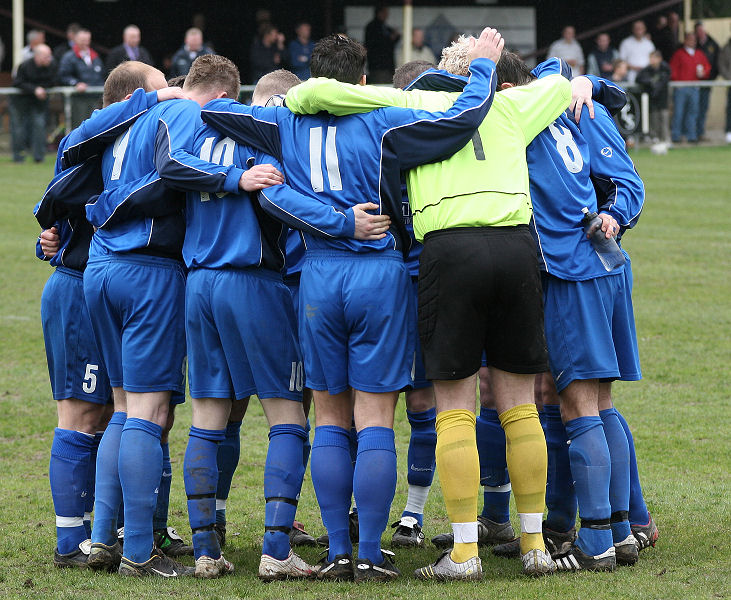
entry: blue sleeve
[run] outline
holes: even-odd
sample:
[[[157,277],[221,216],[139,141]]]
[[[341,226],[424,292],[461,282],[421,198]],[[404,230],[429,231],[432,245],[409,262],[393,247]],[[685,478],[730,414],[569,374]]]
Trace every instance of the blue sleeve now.
[[[561,75],[570,81],[573,77],[572,70],[570,66],[567,62],[556,57],[551,57],[546,60],[535,67],[531,72],[535,77],[540,78],[550,75],[557,74]]]
[[[579,124],[580,131],[589,146],[591,161],[591,174],[597,193],[599,211],[608,213],[616,219],[623,231],[634,226],[637,222],[643,207],[645,194],[644,186],[625,148],[625,143],[608,111],[602,105],[595,105],[595,118],[591,119],[587,112],[583,112]]]
[[[611,114],[617,114],[626,104],[628,99],[625,91],[613,82],[597,76],[588,75],[586,76],[592,83],[592,99],[607,108]]]
[[[96,195],[90,197],[85,207],[87,220],[94,226],[98,228],[107,228],[121,222],[139,218],[151,218],[163,216],[179,212],[183,206],[185,196],[179,192],[166,186],[158,173],[152,172],[135,181],[129,182],[112,189],[107,189]]]
[[[45,261],[49,261],[50,259],[44,255],[44,254],[41,248],[40,239],[40,235],[37,239],[36,244],[36,257],[41,260]]]
[[[103,190],[103,181],[101,175],[101,162],[99,156],[93,156],[82,163],[56,174],[48,186],[34,213],[42,228],[47,229],[53,226],[57,221],[84,214],[84,207],[88,199]]]
[[[295,191],[286,183],[269,187],[259,192],[259,201],[264,211],[291,227],[316,236],[329,238],[342,237],[353,237],[355,230],[355,219],[352,207],[343,212],[329,205]],[[281,172],[285,172],[281,164],[273,157],[262,152],[257,152],[256,164],[271,164]]]
[[[258,148],[264,152],[281,160],[282,156],[280,140],[276,116],[278,110],[289,110],[278,107],[271,107],[247,106],[230,99],[217,99],[206,104],[201,111],[201,118],[206,122],[238,143]]]
[[[128,100],[117,102],[95,112],[78,127],[69,134],[62,160],[62,167],[66,168],[82,162],[92,155],[102,152],[105,147],[133,124],[136,119],[157,103],[157,91],[145,92],[142,88],[138,88]]]
[[[196,103],[188,100],[170,100],[170,110],[163,111],[159,117],[155,143],[155,164],[157,171],[168,186],[183,191],[226,192],[239,193],[238,183],[244,170],[234,165],[224,166],[203,160],[191,154],[195,133],[200,123],[200,109]]]
[[[475,59],[470,66],[471,76],[463,91],[450,109],[444,112],[434,113],[422,110],[414,110],[399,108],[388,108],[382,109],[392,127],[383,135],[387,139],[399,161],[401,169],[405,170],[429,162],[445,159],[464,146],[473,135],[475,130],[483,121],[492,103],[496,88],[495,63],[488,59]]]

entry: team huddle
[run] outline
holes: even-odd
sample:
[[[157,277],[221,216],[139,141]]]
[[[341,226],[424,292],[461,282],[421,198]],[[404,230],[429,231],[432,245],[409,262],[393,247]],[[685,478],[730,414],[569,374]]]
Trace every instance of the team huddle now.
[[[42,229],[36,253],[56,268],[43,291],[41,311],[51,383],[59,414],[48,467],[58,531],[54,565],[116,571],[121,575],[216,578],[235,570],[221,552],[226,542],[226,504],[239,457],[239,431],[251,395],[259,397],[270,429],[264,478],[265,528],[258,575],[261,579],[316,578],[323,580],[388,581],[400,575],[391,552],[380,547],[398,482],[393,413],[403,391],[412,433],[408,450],[408,501],[392,535],[392,547],[424,546],[424,510],[436,467],[452,532],[431,539],[444,553],[414,574],[417,579],[470,580],[483,577],[477,546],[491,545],[496,555],[521,558],[524,574],[538,576],[561,570],[609,570],[638,561],[638,551],[655,544],[659,533],[642,497],[630,428],[612,405],[611,381],[641,379],[632,305],[631,261],[622,249],[617,265],[605,266],[591,240],[616,241],[639,220],[645,191],[610,115],[626,103],[624,91],[600,77],[572,77],[568,64],[553,58],[531,70],[487,27],[478,38],[463,37],[444,50],[439,67],[416,60],[396,70],[393,89],[365,85],[365,48],[342,35],[327,36],[314,47],[308,82],[280,69],[259,79],[250,106],[237,102],[241,82],[235,64],[218,54],[198,57],[185,77],[167,83],[159,70],[131,60],[112,70],[105,84],[103,107],[62,140],[55,174],[35,212]],[[177,405],[185,401],[186,373],[193,414],[183,469],[192,544],[188,546],[166,520],[172,469],[167,440]],[[326,534],[316,541],[329,548],[319,565],[309,565],[292,547],[316,542],[295,518],[307,462]],[[521,521],[518,536],[509,521],[511,493]],[[308,414],[313,402],[317,421],[311,446]],[[478,516],[479,485],[484,485],[484,508]],[[175,559],[192,553],[194,568]],[[598,215],[587,225],[581,209]]]

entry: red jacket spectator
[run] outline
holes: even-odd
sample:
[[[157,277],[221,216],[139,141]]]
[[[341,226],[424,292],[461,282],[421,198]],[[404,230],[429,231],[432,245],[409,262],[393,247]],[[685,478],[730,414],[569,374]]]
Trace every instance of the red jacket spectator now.
[[[710,64],[705,55],[700,49],[683,46],[675,51],[670,61],[671,73],[671,81],[696,81],[701,79],[705,79],[709,76],[711,68]],[[699,66],[702,66],[702,75],[699,75]],[[694,50],[692,56],[688,51]]]

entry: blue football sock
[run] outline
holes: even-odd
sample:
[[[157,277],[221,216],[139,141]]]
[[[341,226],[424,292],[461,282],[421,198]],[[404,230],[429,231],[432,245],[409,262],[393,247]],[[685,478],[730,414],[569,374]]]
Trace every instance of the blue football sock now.
[[[167,529],[170,491],[172,478],[172,469],[168,442],[161,445],[162,453],[162,474],[158,489],[157,502],[153,518],[153,530],[155,531]]]
[[[117,521],[116,524],[117,530],[122,529],[124,526],[124,504],[123,500],[121,500],[119,506],[117,517]]]
[[[305,426],[306,438],[303,447],[303,465],[306,470],[308,464],[311,451],[311,446],[310,437],[311,427],[309,418],[307,418]]]
[[[484,500],[482,516],[497,523],[504,523],[510,520],[509,507],[511,491],[506,459],[506,445],[505,434],[499,420],[497,410],[481,407],[479,415],[476,420],[476,437],[480,468],[480,482],[484,487]]]
[[[639,476],[633,436],[629,427],[626,421],[618,410],[616,414],[624,430],[628,442],[629,456],[630,478],[629,517],[630,523],[636,525],[648,525],[650,517],[644,498]]]
[[[610,503],[612,512],[611,519],[611,524],[613,539],[615,543],[625,540],[631,533],[628,517],[630,484],[629,463],[629,451],[627,437],[618,418],[617,411],[613,408],[599,411],[610,453],[611,465],[610,494]]]
[[[90,454],[86,477],[85,492],[84,525],[89,540],[91,537],[91,518],[93,510],[95,497],[96,459],[99,445],[104,431],[100,431],[95,434],[92,448]]]
[[[162,450],[160,440],[163,428],[153,422],[138,418],[127,418],[121,436],[118,465],[120,482],[123,490],[125,518],[125,530],[123,556],[134,563],[141,563],[149,560],[153,547],[153,533],[152,522],[157,500],[157,489],[160,482],[162,470]]]
[[[432,408],[425,411],[416,412],[406,411],[407,417],[411,427],[411,433],[407,455],[408,467],[407,481],[409,486],[406,506],[401,516],[409,516],[415,518],[421,527],[423,523],[423,513],[428,494],[433,481],[435,466],[436,428],[436,409]]]
[[[216,495],[216,523],[225,526],[226,522],[226,503],[230,490],[233,476],[238,464],[240,456],[240,429],[243,421],[232,421],[227,424],[225,432],[225,439],[218,444],[217,456],[218,480]]]
[[[95,437],[78,431],[55,428],[49,467],[49,477],[56,519],[57,545],[59,553],[67,554],[78,549],[80,543],[87,539],[87,534],[83,519],[85,510],[85,495],[88,467]]]
[[[289,532],[295,517],[298,500],[304,475],[304,468],[302,464],[303,446],[306,435],[304,427],[294,424],[280,424],[271,427],[269,433],[269,444],[264,474],[264,493],[266,502],[265,513],[265,531],[262,552],[279,560],[286,559],[290,551]]]
[[[548,458],[546,501],[547,510],[546,525],[549,529],[559,532],[566,532],[576,525],[577,501],[571,469],[568,439],[558,405],[544,405],[544,430],[546,439]]]
[[[102,437],[97,453],[97,463],[95,487],[94,524],[92,531],[92,542],[113,545],[117,540],[118,517],[122,496],[122,490],[119,477],[118,464],[121,435],[127,416],[125,412],[115,412],[112,416]]]
[[[383,556],[381,552],[381,537],[388,523],[389,512],[395,492],[397,476],[397,464],[394,433],[392,429],[384,427],[367,427],[358,432],[358,455],[353,478],[353,491],[358,506],[359,526],[359,543],[358,558],[367,559],[377,565],[383,563]]]
[[[350,454],[350,435],[348,430],[335,426],[316,426],[313,442],[310,465],[313,484],[321,514],[322,521],[327,530],[329,538],[329,549],[328,560],[333,560],[337,554],[352,554],[352,546],[349,534],[349,510],[353,488],[353,467]]]
[[[221,551],[218,539],[213,528],[215,521],[216,491],[219,477],[218,455],[219,445],[226,439],[226,430],[208,430],[191,426],[184,461],[184,482],[187,499],[188,512],[193,542],[195,559],[205,556],[216,559],[220,557]]]
[[[570,440],[569,456],[582,525],[578,534],[577,544],[587,555],[596,556],[608,550],[613,544],[610,523],[611,509],[609,501],[609,489],[611,473],[610,455],[600,417],[596,416],[586,416],[568,421],[565,425],[567,435]]]

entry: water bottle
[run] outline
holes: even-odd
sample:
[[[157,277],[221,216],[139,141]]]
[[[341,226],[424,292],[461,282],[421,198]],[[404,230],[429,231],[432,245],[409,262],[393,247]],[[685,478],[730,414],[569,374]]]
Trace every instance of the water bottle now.
[[[605,232],[601,230],[602,221],[596,212],[589,212],[589,208],[585,207],[581,209],[584,216],[581,221],[586,235],[592,226],[596,226],[596,229],[589,239],[593,247],[604,267],[607,271],[611,271],[616,268],[623,265],[626,260],[616,241],[615,237],[606,238]]]

